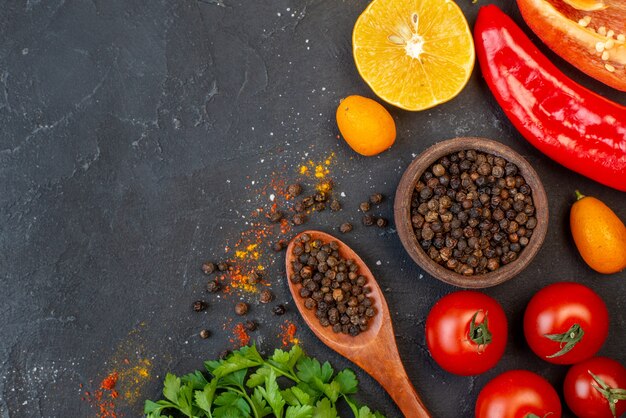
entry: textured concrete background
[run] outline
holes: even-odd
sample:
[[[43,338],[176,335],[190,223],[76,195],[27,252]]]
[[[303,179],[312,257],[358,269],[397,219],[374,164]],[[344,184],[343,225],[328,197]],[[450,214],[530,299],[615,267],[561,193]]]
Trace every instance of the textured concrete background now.
[[[289,303],[282,258],[266,252],[267,278],[278,302],[287,303],[288,313],[279,319],[249,294],[209,299],[204,292],[206,280],[198,268],[205,259],[219,259],[250,225],[249,213],[272,203],[259,191],[277,177],[314,186],[314,180],[298,175],[298,165],[335,155],[328,169],[345,208],[341,213],[320,213],[305,226],[332,232],[341,221],[353,219],[356,231],[343,237],[367,262],[385,290],[406,370],[435,417],[471,417],[477,393],[490,378],[510,368],[526,368],[544,375],[559,389],[567,368],[545,364],[530,352],[521,333],[522,310],[534,291],[558,280],[574,280],[590,286],[604,298],[611,313],[611,334],[601,353],[625,362],[625,272],[604,278],[588,269],[575,250],[566,225],[575,187],[602,199],[626,220],[625,195],[595,183],[552,163],[522,139],[494,101],[476,67],[469,85],[454,101],[418,114],[390,108],[398,127],[398,141],[391,150],[374,159],[357,156],[337,136],[334,113],[340,98],[353,93],[373,96],[355,70],[351,54],[351,29],[367,1],[219,0],[141,1],[105,0],[5,0],[0,8],[0,351],[0,417],[85,417],[97,415],[89,402],[80,399],[112,370],[148,363],[149,378],[139,381],[116,401],[117,412],[140,417],[144,398],[158,398],[163,376],[168,370],[183,375],[232,345],[232,306],[239,297],[252,301],[250,317],[260,321],[260,329],[251,335],[265,352],[280,344],[280,327],[286,319],[295,322],[304,350],[343,368],[350,364],[319,343]],[[550,203],[550,225],[545,244],[534,262],[517,278],[486,292],[502,303],[510,319],[510,339],[505,356],[496,369],[477,377],[455,377],[444,372],[430,359],[424,344],[423,319],[435,301],[455,289],[424,274],[404,251],[392,225],[384,230],[360,227],[357,205],[373,190],[388,196],[378,213],[391,218],[394,191],[402,173],[414,156],[436,141],[462,135],[485,136],[504,142],[528,158],[543,179]],[[372,379],[357,370],[362,386],[359,398],[393,418],[400,415],[390,399]],[[567,74],[609,98],[625,103],[625,96],[586,77],[547,51]],[[472,26],[482,1],[458,0]],[[202,297],[211,303],[206,313],[193,314],[190,303]],[[513,1],[500,0],[496,3],[522,23]],[[214,334],[207,340],[198,339],[197,332],[205,326]]]

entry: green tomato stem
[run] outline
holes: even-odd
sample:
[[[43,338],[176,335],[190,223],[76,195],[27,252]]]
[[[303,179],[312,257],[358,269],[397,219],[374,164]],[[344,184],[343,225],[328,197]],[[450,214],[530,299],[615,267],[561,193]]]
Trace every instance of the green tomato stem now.
[[[584,198],[586,197],[586,196],[582,194],[579,190],[575,190],[575,192],[576,200],[579,201]]]
[[[486,346],[492,342],[492,335],[489,329],[488,324],[488,313],[486,312],[483,319],[482,323],[476,325],[476,321],[477,315],[483,310],[478,310],[480,311],[475,312],[471,320],[470,325],[469,336],[471,341],[478,345],[479,349]]]
[[[612,388],[602,379],[588,370],[588,372],[599,386],[597,386],[592,383],[591,386],[595,388],[599,392],[606,398],[613,417],[616,418],[616,405],[618,401],[622,400],[626,400],[626,390],[619,388]]]
[[[583,339],[585,332],[579,324],[575,323],[564,333],[560,334],[545,334],[544,337],[556,342],[560,343],[561,349],[557,352],[553,354],[545,357],[552,358],[564,355],[572,349],[573,349],[575,345]]]

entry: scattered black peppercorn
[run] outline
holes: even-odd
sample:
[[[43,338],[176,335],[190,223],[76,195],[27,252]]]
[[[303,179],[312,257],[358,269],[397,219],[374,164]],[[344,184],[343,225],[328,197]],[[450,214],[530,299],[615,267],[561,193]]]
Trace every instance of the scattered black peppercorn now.
[[[306,217],[304,214],[298,213],[294,215],[292,219],[292,223],[297,226],[301,225],[306,222]]]
[[[379,228],[383,228],[387,226],[388,222],[386,219],[381,217],[376,220],[376,224]]]
[[[244,328],[248,331],[254,331],[256,330],[258,326],[256,322],[251,320],[249,320],[244,323]]]
[[[287,247],[287,244],[285,240],[280,240],[276,242],[272,245],[272,247],[273,251],[278,252],[282,251],[283,250]]]
[[[259,301],[264,304],[268,303],[273,299],[273,295],[271,291],[269,289],[265,289],[260,292],[260,294]]]
[[[217,266],[219,271],[222,272],[227,271],[229,267],[228,263],[224,262],[219,262]]]
[[[335,212],[341,210],[341,205],[339,201],[335,199],[333,199],[330,204],[330,209]]]
[[[202,266],[202,271],[206,274],[208,275],[214,273],[217,268],[216,264],[211,262],[204,262]]]
[[[236,314],[241,316],[246,314],[248,311],[248,304],[244,302],[240,302],[236,304],[235,308],[235,312]]]
[[[363,225],[366,226],[371,226],[375,223],[375,219],[372,215],[366,214],[368,215],[363,216],[362,221]]]
[[[281,211],[275,210],[276,211],[273,211],[269,214],[268,219],[271,221],[269,222],[275,223],[279,222],[283,217],[283,213]]]
[[[370,210],[371,206],[369,202],[362,202],[361,204],[360,202],[359,208],[362,212],[366,212]]]
[[[199,312],[204,311],[207,307],[207,306],[206,302],[200,300],[193,302],[193,309],[195,312]]]
[[[341,224],[339,229],[341,233],[347,233],[352,231],[353,227],[351,223],[346,222],[346,223]]]
[[[383,200],[383,195],[380,193],[373,193],[369,198],[369,200],[372,204],[376,205],[380,204]]]
[[[230,351],[228,350],[223,350],[218,354],[218,358],[221,360],[223,360],[227,358],[230,354]]]
[[[500,157],[468,149],[439,159],[425,171],[416,184],[411,202],[411,222],[420,246],[432,260],[460,274],[467,275],[482,274],[493,271],[517,259],[519,254],[528,243],[533,230],[537,224],[531,189],[519,172],[518,167]]]
[[[287,187],[287,192],[290,196],[295,197],[299,196],[302,192],[302,187],[300,184],[296,183],[297,184],[292,184]]]
[[[211,293],[215,293],[221,290],[221,286],[219,282],[216,280],[209,280],[207,284],[207,291]]]
[[[287,309],[283,306],[285,305],[276,305],[272,310],[273,313],[278,316],[285,314],[286,310]]]
[[[209,338],[210,334],[210,332],[206,329],[202,329],[199,334],[200,338],[205,339]]]

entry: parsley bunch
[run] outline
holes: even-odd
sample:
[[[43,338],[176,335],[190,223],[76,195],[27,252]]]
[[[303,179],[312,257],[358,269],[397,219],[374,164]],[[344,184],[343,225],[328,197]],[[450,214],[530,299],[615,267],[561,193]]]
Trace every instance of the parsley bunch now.
[[[378,412],[373,412],[366,406],[359,407],[349,396],[357,392],[358,382],[354,372],[346,368],[336,374],[328,362],[322,364],[316,359],[306,356],[300,347],[296,345],[288,352],[277,349],[271,357],[264,359],[258,352],[255,346],[241,348],[223,360],[205,362],[205,367],[211,376],[209,381],[200,370],[180,377],[168,373],[165,378],[163,392],[165,399],[154,402],[149,400],[145,402],[144,411],[148,418],[171,418],[170,411],[177,411],[184,417],[232,418],[249,417],[259,418],[270,416],[281,418],[337,418],[336,402],[343,397],[356,418],[385,418]],[[286,381],[284,390],[278,385]]]

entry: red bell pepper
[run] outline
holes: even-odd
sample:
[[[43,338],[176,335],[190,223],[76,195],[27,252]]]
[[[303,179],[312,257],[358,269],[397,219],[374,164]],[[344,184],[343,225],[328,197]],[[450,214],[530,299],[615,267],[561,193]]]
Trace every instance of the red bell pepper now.
[[[596,79],[621,91],[626,91],[626,41],[624,31],[626,19],[626,2],[595,3],[601,7],[598,11],[581,11],[561,1],[535,0],[517,0],[517,4],[524,19],[532,31],[551,49],[574,66]]]
[[[626,191],[626,107],[608,100],[577,84],[562,73],[532,44],[530,40],[514,22],[496,6],[491,5],[480,8],[474,31],[475,46],[483,76],[499,104],[513,124],[529,142],[549,157],[563,165],[598,182],[622,191]]]

